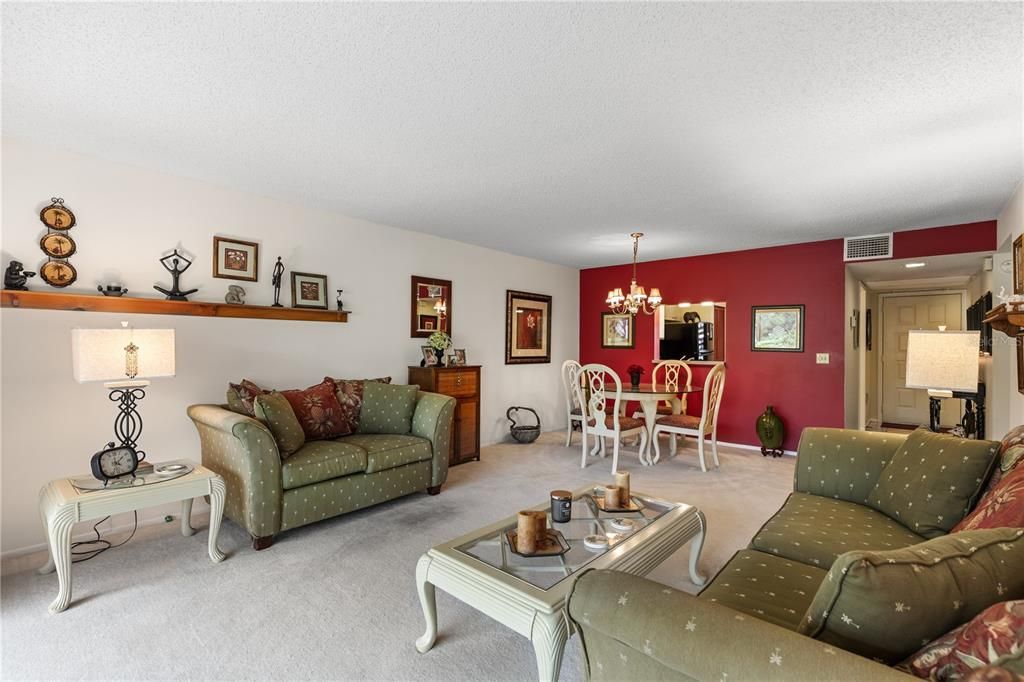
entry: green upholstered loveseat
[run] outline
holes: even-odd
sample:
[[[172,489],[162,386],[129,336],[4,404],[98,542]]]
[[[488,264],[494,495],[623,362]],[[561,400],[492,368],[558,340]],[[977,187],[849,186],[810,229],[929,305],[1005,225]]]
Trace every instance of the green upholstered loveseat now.
[[[991,604],[1024,597],[1024,531],[1015,528],[946,532],[976,503],[993,468],[983,466],[985,447],[996,453],[1000,444],[987,441],[965,441],[978,457],[978,465],[937,486],[894,484],[888,466],[907,436],[831,429],[808,429],[801,435],[793,491],[782,508],[763,526],[746,549],[739,550],[697,597],[639,577],[611,571],[591,571],[579,576],[569,603],[570,616],[582,636],[590,679],[757,680],[880,680],[910,677],[892,667],[926,643],[965,622]],[[918,508],[940,503],[938,489],[959,488],[964,497],[955,518],[945,518],[930,508],[914,519],[905,518],[914,507],[903,507],[903,524],[872,506],[887,508],[881,499],[915,494]],[[946,475],[947,467],[930,459],[922,475]],[[921,527],[940,520],[945,529]]]
[[[199,432],[203,465],[219,474],[226,483],[225,515],[249,531],[257,550],[269,547],[277,533],[370,506],[419,491],[438,494],[447,476],[455,399],[434,393],[418,392],[409,434],[358,433],[333,440],[312,440],[282,461],[274,436],[261,421],[213,404],[192,405],[186,410]]]

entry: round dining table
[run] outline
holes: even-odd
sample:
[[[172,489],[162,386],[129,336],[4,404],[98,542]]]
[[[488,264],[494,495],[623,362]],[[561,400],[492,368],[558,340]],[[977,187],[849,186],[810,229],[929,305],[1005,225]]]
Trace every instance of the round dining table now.
[[[640,462],[645,465],[653,465],[650,456],[654,428],[659,415],[657,411],[658,403],[666,400],[671,402],[673,414],[680,414],[682,407],[681,395],[702,392],[703,386],[681,384],[671,388],[664,383],[643,383],[636,385],[622,383],[621,400],[639,402],[643,413],[648,436],[646,446],[640,454]]]

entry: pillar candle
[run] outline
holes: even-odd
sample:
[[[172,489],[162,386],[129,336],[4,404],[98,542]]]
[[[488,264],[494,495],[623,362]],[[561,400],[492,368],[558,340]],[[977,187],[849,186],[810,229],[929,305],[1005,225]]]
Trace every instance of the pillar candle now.
[[[622,489],[617,485],[609,485],[605,487],[605,508],[618,509],[622,503]]]
[[[518,551],[525,554],[535,553],[542,546],[543,535],[546,528],[546,512],[528,511],[519,511],[517,521],[517,532],[516,543]]]
[[[621,489],[621,501],[624,506],[628,506],[630,499],[630,474],[627,472],[617,472],[615,475],[615,485]]]

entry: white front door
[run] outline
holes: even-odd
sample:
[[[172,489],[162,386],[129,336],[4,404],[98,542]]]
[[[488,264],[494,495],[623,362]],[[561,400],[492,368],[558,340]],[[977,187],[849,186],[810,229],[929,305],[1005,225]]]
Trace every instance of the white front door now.
[[[944,324],[948,330],[961,330],[963,315],[961,294],[925,294],[884,298],[882,326],[883,340],[880,359],[882,367],[882,422],[916,425],[929,423],[927,390],[906,388],[906,354],[909,330],[918,329],[935,329]],[[941,423],[948,426],[959,422],[959,400],[944,400]]]

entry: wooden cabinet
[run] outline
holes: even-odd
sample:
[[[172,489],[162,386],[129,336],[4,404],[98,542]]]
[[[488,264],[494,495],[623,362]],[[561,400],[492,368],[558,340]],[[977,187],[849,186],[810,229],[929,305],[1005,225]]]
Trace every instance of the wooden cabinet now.
[[[409,370],[409,384],[418,384],[421,390],[447,395],[455,398],[457,402],[455,410],[451,450],[449,454],[449,466],[480,459],[480,366],[442,367],[419,367],[411,366]]]

